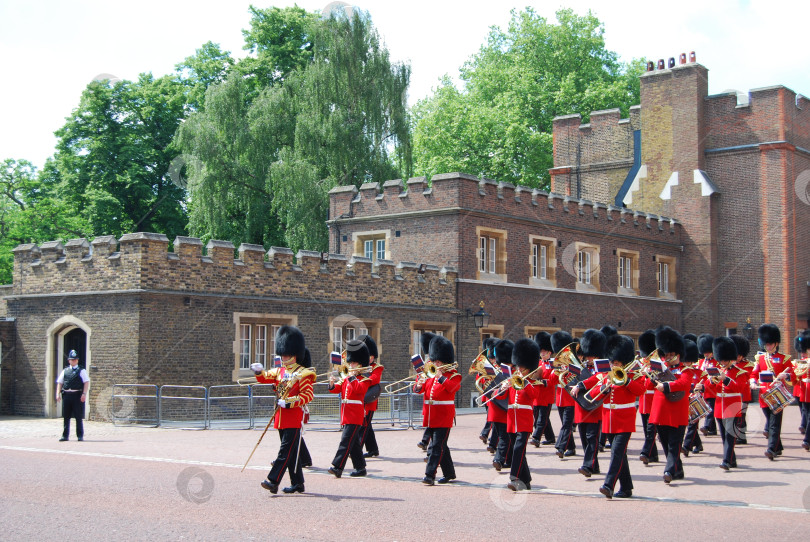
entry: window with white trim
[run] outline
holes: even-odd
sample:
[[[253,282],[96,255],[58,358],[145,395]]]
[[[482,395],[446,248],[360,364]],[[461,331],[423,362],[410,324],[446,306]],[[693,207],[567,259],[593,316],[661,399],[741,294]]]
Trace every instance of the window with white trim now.
[[[236,329],[236,334],[234,350],[235,354],[235,365],[233,375],[234,380],[250,370],[251,363],[260,363],[266,368],[272,367],[275,350],[275,337],[278,329],[284,325],[296,325],[297,317],[290,315],[264,314],[251,313],[234,313],[234,321]]]
[[[619,249],[616,251],[618,263],[618,293],[628,295],[638,295],[639,291],[639,253],[634,251],[630,251]]]
[[[658,297],[667,297],[674,298],[676,294],[675,258],[658,255],[656,258],[657,271]]]
[[[505,230],[495,230],[481,227],[477,227],[476,232],[478,237],[477,252],[477,259],[478,263],[477,272],[477,278],[480,280],[489,280],[506,281],[506,242],[507,236]]]
[[[530,235],[529,268],[529,284],[544,286],[556,287],[556,239],[542,237]]]
[[[374,261],[390,259],[390,249],[388,241],[390,237],[390,231],[386,230],[378,230],[380,231],[357,232],[352,234],[354,245],[353,255],[357,256],[361,256]]]
[[[574,269],[576,281],[576,288],[584,290],[599,290],[599,247],[594,245],[589,245],[582,243],[576,243],[577,250],[574,265]]]

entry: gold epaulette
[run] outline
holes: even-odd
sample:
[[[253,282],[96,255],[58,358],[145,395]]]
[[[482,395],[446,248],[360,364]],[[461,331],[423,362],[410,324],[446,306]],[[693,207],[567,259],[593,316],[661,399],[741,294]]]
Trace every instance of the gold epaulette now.
[[[316,376],[316,372],[313,369],[309,368],[305,368],[300,371],[300,373],[296,375],[296,377],[302,380],[307,378],[311,378],[314,380]]]

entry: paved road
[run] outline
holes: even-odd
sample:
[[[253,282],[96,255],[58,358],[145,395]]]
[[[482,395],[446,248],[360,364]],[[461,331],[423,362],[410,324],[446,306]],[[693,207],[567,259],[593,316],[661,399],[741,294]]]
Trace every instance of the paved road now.
[[[416,447],[421,431],[384,429],[377,434],[383,456],[369,461],[368,478],[334,478],[325,472],[340,440],[336,431],[311,428],[305,434],[316,466],[306,471],[306,494],[273,496],[259,487],[277,450],[278,436],[270,430],[244,473],[241,468],[261,432],[230,430],[193,431],[174,429],[118,427],[101,423],[87,422],[85,442],[57,442],[62,420],[0,417],[0,540],[131,540],[273,540],[400,541],[529,539],[694,540],[749,539],[758,533],[783,539],[804,539],[810,525],[810,454],[799,447],[798,408],[790,407],[785,416],[785,455],[772,462],[763,457],[765,439],[756,431],[738,451],[739,469],[727,473],[719,469],[721,445],[718,437],[704,438],[705,452],[685,459],[686,480],[664,485],[660,463],[645,467],[636,459],[641,442],[637,433],[631,441],[631,468],[635,485],[634,499],[608,501],[598,491],[602,477],[584,478],[576,472],[582,456],[559,460],[551,447],[529,448],[528,460],[533,476],[532,491],[515,494],[505,489],[509,474],[495,472],[477,434],[483,422],[482,414],[460,415],[449,440],[460,480],[447,486],[423,487],[424,464]],[[752,408],[748,427],[761,428],[762,415]],[[608,454],[600,454],[603,472],[607,468]]]

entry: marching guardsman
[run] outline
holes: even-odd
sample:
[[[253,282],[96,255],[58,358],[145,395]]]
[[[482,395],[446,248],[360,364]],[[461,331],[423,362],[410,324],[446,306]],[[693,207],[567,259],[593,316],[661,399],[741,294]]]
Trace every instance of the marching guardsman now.
[[[334,393],[339,393],[341,398],[341,424],[343,428],[339,446],[328,472],[340,479],[348,458],[351,458],[354,469],[349,475],[353,477],[367,476],[366,463],[362,453],[361,440],[362,431],[365,414],[364,399],[371,381],[368,377],[361,374],[369,365],[370,358],[368,349],[363,341],[353,339],[346,342],[346,363],[348,367],[348,376],[341,379],[338,386],[332,374],[329,379],[329,392]]]
[[[736,366],[746,373],[745,383],[750,382],[750,376],[756,364],[746,359],[750,351],[750,343],[746,338],[740,335],[732,335],[731,338],[734,341],[738,356]],[[747,426],[746,417],[749,404],[752,402],[752,390],[747,383],[741,391],[742,397],[742,409],[740,417],[737,418],[737,445],[743,445],[747,444]]]
[[[429,352],[430,361],[437,367],[436,376],[425,379],[424,373],[420,375],[413,387],[415,392],[423,394],[427,412],[422,422],[430,433],[431,445],[423,483],[427,485],[434,485],[437,471],[441,466],[443,476],[437,483],[444,484],[457,478],[447,441],[455,418],[455,396],[461,385],[461,375],[454,369],[454,349],[452,343],[444,337],[436,336],[430,341]]]
[[[489,414],[489,404],[485,405],[487,411],[487,420],[479,436],[480,440],[487,446],[489,452],[494,453],[497,446],[497,434],[493,433],[491,437],[492,425]],[[487,337],[482,344],[482,348],[491,365],[495,366],[495,357],[492,347],[497,343],[498,339],[494,337]],[[480,384],[488,380],[491,382],[492,378],[488,378],[483,375],[477,375],[476,380],[483,390],[488,386]]]
[[[692,378],[692,384],[691,388],[694,393],[702,393],[703,388],[698,386],[701,382],[705,373],[698,368],[698,362],[702,357],[696,343],[689,339],[684,339],[684,356],[681,360],[681,371],[689,374]],[[700,417],[687,425],[681,451],[684,457],[688,457],[690,452],[697,454],[703,451],[702,441],[698,427],[700,423]],[[710,411],[708,415],[712,415]]]
[[[493,381],[489,388],[499,388],[503,391],[495,391],[490,395],[496,395],[488,404],[488,419],[492,421],[493,431],[497,431],[498,441],[492,464],[496,471],[500,472],[503,467],[510,468],[515,435],[507,431],[507,411],[509,394],[507,389],[501,385],[511,374],[515,370],[512,364],[512,355],[514,344],[511,340],[500,340],[494,345],[495,361],[499,367],[510,367],[508,372],[503,371]]]
[[[378,399],[375,398],[371,401],[364,404],[365,410],[365,415],[363,423],[363,433],[361,437],[361,450],[364,445],[366,449],[365,458],[379,457],[379,450],[372,424],[372,420],[378,406]],[[369,366],[372,372],[368,375],[369,381],[369,393],[376,387],[377,396],[379,396],[380,384],[384,369],[382,365],[379,361],[378,348],[376,343],[373,338],[366,334],[357,338],[364,342],[369,352]]]
[[[508,402],[507,431],[510,435],[514,434],[510,474],[510,481],[507,487],[513,491],[531,488],[530,483],[532,478],[526,460],[526,447],[534,424],[533,411],[533,404],[540,389],[545,384],[542,380],[538,382],[534,377],[538,374],[540,353],[538,345],[531,339],[525,338],[517,341],[511,351],[511,362],[520,378],[514,377],[508,381]]]
[[[762,324],[758,330],[758,338],[760,346],[764,351],[757,354],[755,359],[756,363],[749,380],[751,389],[759,389],[759,403],[766,420],[768,446],[764,455],[771,460],[782,453],[783,448],[781,440],[782,411],[774,414],[763,399],[763,394],[771,389],[777,382],[784,382],[789,379],[792,367],[789,356],[778,352],[781,339],[780,329],[775,324]]]
[[[583,450],[583,464],[577,471],[587,478],[600,473],[598,458],[598,441],[600,437],[602,416],[602,407],[599,403],[592,410],[587,410],[581,406],[580,402],[576,402],[575,407],[574,423],[578,424],[578,429]],[[607,339],[601,331],[594,329],[587,329],[580,340],[580,351],[586,368],[592,370],[595,360],[604,358]],[[584,393],[591,388],[583,387],[585,383],[581,382],[571,389],[571,394],[575,396],[580,393]]]
[[[667,459],[663,479],[665,483],[685,478],[680,454],[680,450],[689,416],[689,395],[693,377],[688,370],[677,375],[674,381],[656,383],[650,420],[658,429],[659,439]],[[681,364],[681,360],[685,355],[685,344],[683,338],[672,328],[665,326],[656,331],[656,347],[670,372],[674,375]]]
[[[416,446],[429,454],[430,436],[430,429],[424,424],[427,414],[427,406],[423,400],[422,409],[422,413],[423,425],[426,426],[421,439]],[[420,337],[420,346],[421,354],[424,363],[428,363],[430,361],[429,350],[430,341],[437,336],[430,332],[423,332]],[[427,462],[428,458],[426,454],[425,458],[425,462]]]
[[[715,367],[715,362],[712,352],[712,348],[714,337],[707,333],[703,333],[698,338],[697,344],[699,351],[703,357],[699,364],[698,369],[705,372],[709,367]],[[700,431],[704,436],[715,436],[717,433],[717,427],[713,413],[715,402],[715,392],[709,387],[707,387],[703,393],[705,401],[712,410],[705,418]]]
[[[713,414],[718,420],[717,424],[723,444],[723,460],[720,465],[722,469],[727,471],[731,468],[736,468],[737,464],[734,449],[738,432],[737,427],[737,421],[742,411],[742,390],[747,384],[747,372],[736,365],[738,354],[734,341],[729,337],[716,337],[713,342],[713,356],[720,374],[713,377],[708,377],[699,385],[706,389],[713,388],[716,398]]]
[[[299,455],[305,406],[314,398],[313,385],[316,376],[314,371],[308,366],[304,336],[298,328],[286,325],[279,328],[275,338],[275,354],[281,357],[282,367],[265,370],[260,363],[250,365],[259,383],[274,385],[278,394],[277,405],[274,417],[274,427],[279,431],[280,443],[279,451],[266,480],[261,481],[261,486],[275,495],[285,471],[289,472],[291,486],[283,488],[284,493],[304,492],[303,462]]]
[[[645,387],[645,393],[640,396],[639,401],[639,412],[641,416],[644,438],[644,442],[638,459],[647,466],[651,462],[658,462],[658,447],[656,442],[657,432],[655,425],[649,422],[649,418],[652,406],[652,401],[654,393],[654,384],[648,377],[642,377],[641,380]],[[655,349],[655,332],[650,329],[642,333],[638,338],[638,346],[642,364],[647,364],[649,356]]]
[[[544,436],[543,445],[555,445],[556,437],[550,421],[551,409],[554,402],[555,388],[551,386],[540,386],[533,407],[535,425],[530,443],[536,447],[540,446],[540,437]],[[543,365],[539,379],[546,380],[550,379],[553,372],[551,361],[552,352],[551,341],[551,336],[548,332],[542,331],[536,334],[534,339],[540,350],[540,359],[539,363]]]
[[[805,451],[810,451],[810,429],[807,425],[810,421],[810,370],[807,369],[810,367],[810,330],[805,330],[796,337],[794,341],[794,345],[799,357],[797,364],[794,369],[794,373],[796,377],[796,382],[793,386],[800,386],[799,404],[802,411],[802,416],[803,424],[799,430],[803,429],[804,437],[802,445]]]
[[[609,434],[601,431],[599,439],[598,452],[603,453],[606,449],[610,449],[611,443],[609,439]],[[609,325],[605,325],[599,330],[604,334],[606,339],[618,334],[618,330],[613,326]]]
[[[560,380],[558,372],[554,372],[547,384],[555,389],[555,402],[561,422],[561,426],[555,446],[557,455],[560,458],[576,455],[576,448],[573,436],[574,406],[576,402]],[[571,334],[565,331],[558,331],[551,335],[551,344],[555,355],[568,345],[574,341]]]
[[[635,431],[636,409],[636,399],[644,394],[646,386],[642,380],[629,373],[624,374],[624,383],[612,381],[612,372],[602,377],[599,373],[584,382],[588,389],[596,385],[608,388],[602,408],[602,431],[611,436],[611,457],[604,483],[600,488],[600,492],[608,498],[631,498],[633,486],[627,458],[627,449],[631,435]],[[606,356],[609,360],[614,371],[622,370],[635,359],[634,344],[632,338],[616,334],[608,338],[606,346]],[[619,491],[614,491],[617,480],[619,484]]]

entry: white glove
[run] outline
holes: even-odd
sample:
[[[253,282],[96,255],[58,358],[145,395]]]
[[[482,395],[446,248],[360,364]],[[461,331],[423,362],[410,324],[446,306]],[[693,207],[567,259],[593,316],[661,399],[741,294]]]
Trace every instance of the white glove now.
[[[280,408],[284,408],[287,406],[287,402],[283,399],[279,399],[278,401],[278,405]]]
[[[260,363],[252,363],[250,367],[253,372],[257,374],[261,373],[264,369],[264,366]]]

